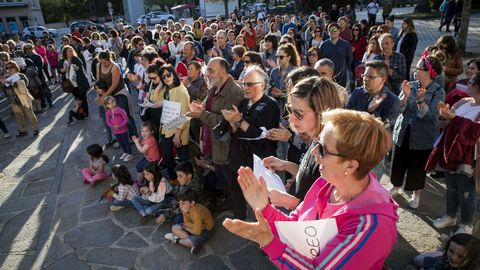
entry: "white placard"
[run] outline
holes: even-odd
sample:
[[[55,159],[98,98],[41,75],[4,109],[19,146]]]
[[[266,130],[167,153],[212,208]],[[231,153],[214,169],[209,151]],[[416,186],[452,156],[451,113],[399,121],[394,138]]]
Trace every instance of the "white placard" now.
[[[338,234],[338,230],[335,219],[331,218],[332,219],[324,219],[308,221],[276,221],[275,224],[281,241],[308,258],[313,259],[318,256],[327,243],[331,240]]]
[[[182,116],[181,115],[176,117],[162,126],[165,128],[170,129],[175,128],[182,124],[187,122],[190,121],[191,118],[190,117]]]
[[[258,156],[254,154],[253,157],[253,172],[258,179],[261,175],[262,176],[266,183],[267,188],[269,191],[273,189],[280,190],[278,191],[286,192],[285,186],[284,186],[283,182],[279,176],[265,167],[262,160]]]
[[[175,117],[180,116],[181,110],[181,103],[172,101],[164,100],[163,105],[162,113],[160,122],[165,125],[167,123],[173,120]]]
[[[5,84],[9,85],[13,85],[16,81],[20,80],[21,78],[18,73],[16,73],[12,75],[7,78],[6,79]]]

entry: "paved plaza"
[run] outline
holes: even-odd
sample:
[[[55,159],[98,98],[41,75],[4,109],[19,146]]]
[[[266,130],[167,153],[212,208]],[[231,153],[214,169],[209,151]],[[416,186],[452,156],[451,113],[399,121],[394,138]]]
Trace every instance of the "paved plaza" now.
[[[257,245],[235,236],[226,231],[221,224],[224,218],[231,216],[231,212],[215,213],[216,226],[213,236],[197,255],[191,255],[189,250],[178,245],[172,245],[164,239],[164,234],[170,231],[171,224],[155,225],[153,218],[145,225],[140,225],[139,216],[133,208],[112,212],[108,211],[109,203],[99,199],[102,192],[113,180],[104,181],[94,187],[83,184],[80,170],[89,163],[85,150],[90,143],[106,143],[106,136],[93,99],[95,93],[90,93],[90,119],[78,122],[72,126],[67,126],[68,111],[72,105],[72,96],[61,92],[59,86],[52,87],[55,100],[55,107],[38,116],[41,131],[38,137],[29,136],[19,139],[0,139],[0,269],[92,269],[96,270],[119,269],[269,269],[275,268],[261,252]],[[392,269],[416,269],[412,264],[413,257],[421,252],[433,250],[440,244],[438,236],[449,231],[432,228],[432,220],[443,214],[445,186],[442,180],[428,179],[419,208],[415,210],[408,209],[406,194],[395,198],[399,204],[398,240],[387,262]],[[433,44],[441,34],[437,30],[439,19],[414,21],[419,37],[417,56],[428,45]],[[480,53],[480,14],[474,14],[470,24],[468,51]],[[17,129],[14,117],[10,112],[7,101],[3,99],[0,103],[0,114],[13,136]],[[121,151],[109,147],[105,153],[111,158],[110,164],[116,164]],[[127,163],[133,174],[135,162],[142,156],[136,152],[134,161]],[[389,182],[385,176],[381,182]],[[395,12],[405,13],[402,8]],[[396,25],[400,24],[402,20],[397,20]],[[141,121],[137,118],[137,126]],[[359,13],[360,18],[365,14]]]

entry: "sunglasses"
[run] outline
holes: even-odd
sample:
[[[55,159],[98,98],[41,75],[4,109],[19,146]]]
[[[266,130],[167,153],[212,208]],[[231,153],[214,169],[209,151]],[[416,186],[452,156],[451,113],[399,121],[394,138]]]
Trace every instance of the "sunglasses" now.
[[[147,77],[151,80],[156,80],[158,77],[159,76],[149,77],[151,76]]]
[[[282,55],[276,55],[276,58],[278,58],[282,60],[288,56]]]
[[[167,73],[161,76],[161,77],[164,81],[166,78],[170,78],[174,75],[171,73]]]
[[[242,85],[244,87],[251,87],[257,84],[261,83],[263,82],[243,82]]]
[[[315,29],[314,33],[320,33],[322,31],[316,30]]]
[[[335,33],[339,31],[339,29],[337,28],[332,28],[328,30],[330,31],[328,32]]]
[[[289,43],[287,41],[283,41],[279,43],[282,45],[285,45]]]
[[[314,145],[314,148],[318,147],[319,154],[321,158],[323,158],[328,155],[330,155],[340,157],[345,157],[345,156],[340,154],[334,153],[332,153],[326,150],[324,146],[320,141],[316,141]]]
[[[244,60],[245,65],[246,64],[250,64],[252,62],[249,60]]]
[[[293,108],[291,105],[286,105],[285,107],[289,115],[292,116],[292,115],[300,121],[302,121],[304,117],[304,114],[300,110],[294,109]]]
[[[417,67],[416,66],[415,71],[428,71],[428,69],[423,69],[419,67]]]

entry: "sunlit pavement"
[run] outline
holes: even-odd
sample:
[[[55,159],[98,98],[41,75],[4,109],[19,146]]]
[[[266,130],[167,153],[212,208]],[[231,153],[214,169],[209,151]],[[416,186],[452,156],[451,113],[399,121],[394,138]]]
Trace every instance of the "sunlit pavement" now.
[[[191,255],[188,249],[167,242],[163,235],[169,231],[171,224],[157,226],[152,219],[144,226],[140,226],[138,214],[132,209],[125,209],[114,213],[109,211],[107,202],[98,202],[101,192],[112,180],[105,181],[94,187],[83,185],[80,170],[87,165],[86,147],[92,143],[106,143],[106,136],[90,92],[90,119],[78,122],[72,126],[66,126],[68,113],[72,100],[71,96],[62,93],[58,86],[52,87],[55,98],[55,107],[38,115],[41,132],[39,137],[28,136],[20,139],[13,138],[16,133],[16,123],[5,100],[0,101],[0,114],[13,137],[9,139],[0,139],[0,258],[0,269],[216,269],[274,269],[254,244],[229,234],[221,225],[221,221],[231,213],[216,213],[216,227],[214,235],[197,255]],[[399,211],[400,219],[398,225],[399,233],[397,242],[387,262],[392,269],[415,269],[411,264],[414,256],[421,252],[433,250],[440,243],[437,238],[441,234],[450,231],[432,228],[431,221],[441,215],[445,206],[444,198],[445,186],[443,182],[428,178],[426,189],[423,193],[419,208],[415,210],[408,209],[408,195],[402,194],[395,198],[400,205]],[[432,44],[441,34],[437,30],[438,20],[415,21],[420,41],[417,50],[418,56],[425,46]],[[469,35],[468,50],[479,52],[480,26],[480,15],[473,15]],[[121,150],[109,148],[106,153],[112,160],[111,164],[116,164]],[[133,175],[135,161],[127,163]],[[388,185],[388,178],[384,177],[381,181]],[[142,156],[135,153],[136,161]]]

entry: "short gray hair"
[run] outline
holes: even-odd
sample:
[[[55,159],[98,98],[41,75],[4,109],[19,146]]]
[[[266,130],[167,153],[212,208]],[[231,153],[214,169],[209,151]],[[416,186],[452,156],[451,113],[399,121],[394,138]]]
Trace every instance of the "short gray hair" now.
[[[379,40],[378,38],[380,44],[382,43],[385,38],[389,38],[394,44],[395,42],[395,38],[389,33],[385,33],[381,35],[380,34]]]
[[[260,66],[256,65],[251,65],[246,69],[245,74],[244,78],[248,73],[253,72],[255,72],[260,78],[264,84],[264,89],[265,91],[268,85],[268,76],[266,73]]]
[[[331,71],[333,73],[335,69],[335,65],[333,61],[327,58],[321,58],[315,65],[315,69],[316,69],[321,66],[328,66],[328,67]]]

